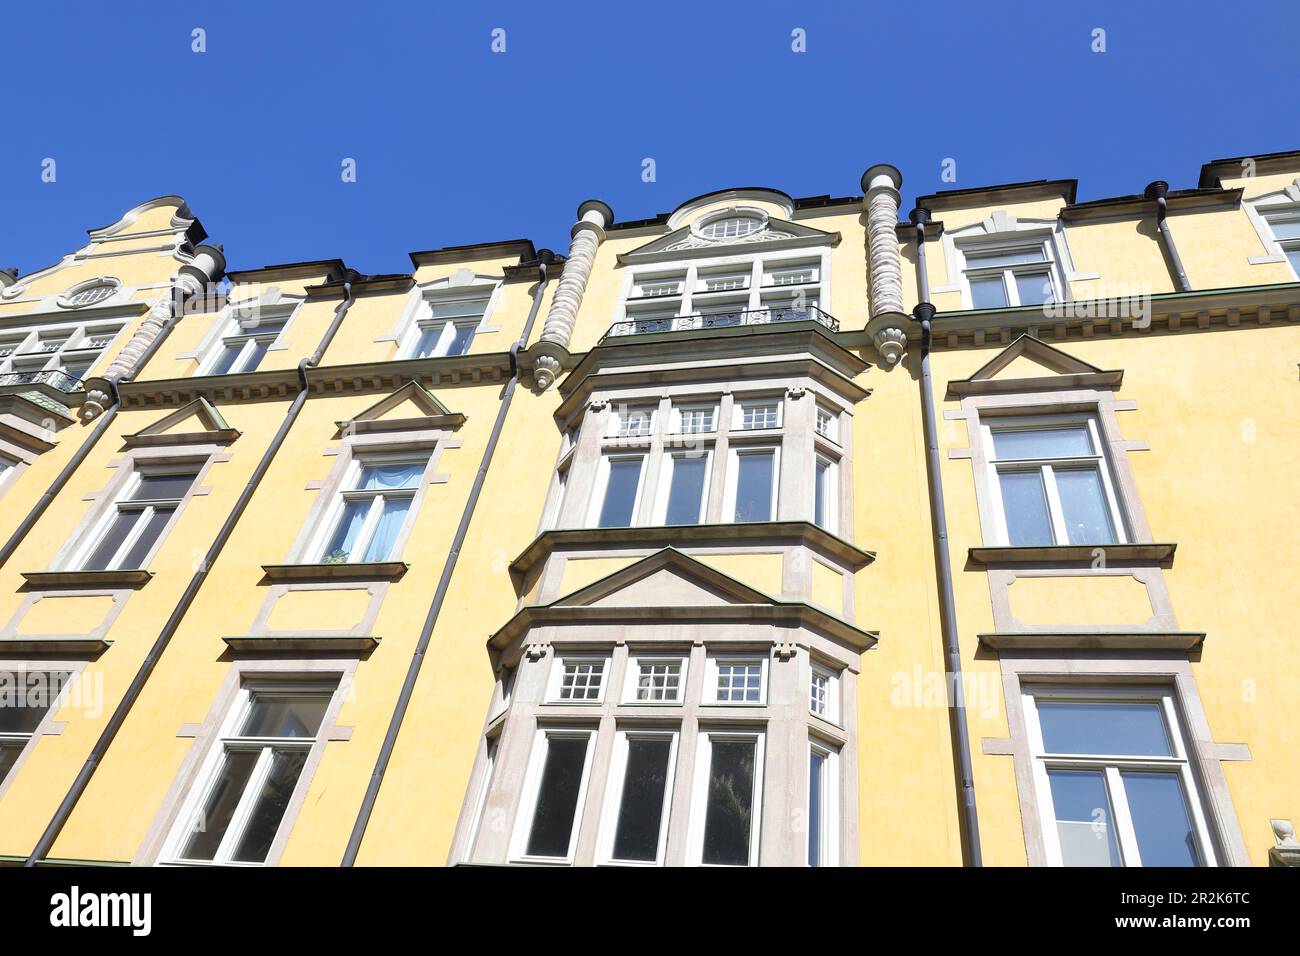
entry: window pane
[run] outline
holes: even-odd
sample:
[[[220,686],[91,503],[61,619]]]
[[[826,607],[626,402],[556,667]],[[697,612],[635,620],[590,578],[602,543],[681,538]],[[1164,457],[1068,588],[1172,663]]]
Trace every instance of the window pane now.
[[[452,339],[447,351],[447,355],[456,356],[467,354],[474,338],[476,330],[476,325],[466,324],[462,325],[454,325]]]
[[[621,860],[654,861],[657,856],[672,740],[664,738],[629,738],[627,764],[613,848],[613,857]]]
[[[367,465],[363,467],[358,487],[362,490],[377,490],[399,488],[412,488],[417,486],[425,466],[425,462]]]
[[[1091,456],[1095,454],[1086,426],[1081,424],[1075,426],[1051,428],[996,429],[992,431],[995,455],[998,460]]]
[[[1153,701],[1059,701],[1038,699],[1036,703],[1045,751],[1049,753],[1160,756],[1172,756],[1161,704]]]
[[[810,711],[816,715],[825,717],[828,713],[830,677],[814,669],[811,675],[810,688]]]
[[[555,736],[547,739],[546,756],[526,851],[529,856],[565,857],[568,853],[585,762],[588,738]]]
[[[107,570],[113,557],[125,541],[132,528],[143,515],[144,511],[121,511],[113,519],[102,540],[83,565],[83,570]]]
[[[1053,302],[1052,286],[1049,278],[1045,273],[1018,275],[1014,277],[1021,306],[1046,304]]]
[[[999,479],[1008,534],[1008,543],[1013,546],[1053,545],[1053,536],[1040,472],[1036,470],[1027,472],[1007,472],[999,474]]]
[[[1043,249],[1040,245],[1030,248],[991,252],[981,254],[974,251],[966,251],[966,262],[968,268],[982,268],[1022,264],[1045,261]]]
[[[642,464],[642,458],[610,460],[609,476],[598,524],[601,527],[622,527],[631,526],[637,490]]]
[[[638,665],[637,701],[677,701],[679,696],[681,667],[680,662],[651,662]]]
[[[1300,238],[1300,219],[1295,220],[1279,220],[1271,221],[1270,224],[1274,237],[1279,240]]]
[[[175,509],[171,507],[154,507],[147,523],[129,550],[119,563],[121,568],[128,569],[142,568],[149,552],[174,514]]]
[[[1095,469],[1057,469],[1054,474],[1070,544],[1110,544],[1115,542],[1115,534],[1099,472]]]
[[[235,751],[226,754],[221,770],[194,825],[194,830],[187,839],[179,855],[183,859],[212,860],[229,825],[259,755],[259,751]]]
[[[10,771],[16,763],[19,756],[26,745],[26,741],[0,741],[0,784],[4,781]]]
[[[755,453],[742,453],[737,456],[738,469],[734,521],[767,521],[771,519],[774,456],[771,451]]]
[[[295,695],[254,692],[248,713],[239,731],[239,736],[250,737],[311,738],[317,734],[332,695],[328,692]]]
[[[6,681],[0,683],[0,733],[11,734],[29,734],[34,733],[69,677],[68,672],[44,672],[28,673],[11,671]]]
[[[347,501],[333,533],[324,550],[322,561],[326,563],[342,563],[348,561],[357,543],[358,536],[372,503],[370,499]]]
[[[184,474],[143,475],[136,489],[129,500],[178,500],[184,497],[196,477],[196,473],[182,473]]]
[[[485,295],[478,297],[444,300],[434,299],[430,300],[430,315],[435,318],[476,316],[480,317],[485,313],[490,295]]]
[[[1048,772],[1063,863],[1067,866],[1086,867],[1120,866],[1112,813],[1102,771],[1079,771],[1049,770]]]
[[[207,374],[214,375],[220,375],[228,373],[243,348],[243,340],[236,343],[224,345],[220,354]]]
[[[808,832],[808,864],[814,867],[821,865],[824,789],[824,782],[826,759],[825,755],[813,749],[810,753],[809,778]]]
[[[970,279],[970,284],[972,296],[972,307],[976,309],[1004,307],[1008,305],[1008,301],[1002,278],[998,276]]]
[[[256,370],[265,356],[270,345],[274,342],[274,338],[270,337],[251,339],[252,344],[245,358],[241,363],[238,372],[250,372]]]
[[[673,458],[670,490],[665,521],[668,525],[697,524],[700,516],[706,472],[707,458],[680,456]]]
[[[756,703],[761,701],[762,681],[762,666],[760,662],[717,663],[718,680],[717,697],[718,702],[735,702]]]
[[[815,467],[814,493],[815,497],[814,506],[814,523],[821,527],[827,527],[827,503],[830,466],[827,462],[818,460]]]
[[[1143,866],[1199,866],[1200,858],[1188,810],[1186,797],[1179,776],[1173,773],[1121,771],[1121,775]]]
[[[433,329],[426,329],[422,330],[413,350],[413,356],[419,358],[429,357],[434,355],[442,334],[442,328]]]
[[[398,535],[404,523],[412,499],[404,498],[386,498],[383,504],[380,518],[363,557],[363,561],[386,561],[393,555]]]
[[[589,661],[564,662],[559,695],[561,700],[596,701],[600,699],[605,665],[605,660]]]
[[[1291,265],[1298,275],[1300,275],[1300,248],[1286,249],[1286,255]]]
[[[304,751],[276,751],[273,756],[270,770],[250,813],[248,821],[232,855],[234,861],[260,863],[265,860],[305,763],[307,755]]]
[[[709,775],[702,858],[705,864],[744,865],[749,864],[754,791],[755,741],[714,740],[712,744],[712,756]]]

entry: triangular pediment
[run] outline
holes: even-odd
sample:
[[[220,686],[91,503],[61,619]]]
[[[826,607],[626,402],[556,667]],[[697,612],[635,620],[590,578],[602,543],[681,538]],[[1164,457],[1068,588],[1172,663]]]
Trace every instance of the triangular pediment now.
[[[619,256],[619,262],[629,264],[695,257],[740,254],[755,251],[755,247],[790,248],[836,246],[842,238],[838,232],[827,232],[794,221],[773,218],[766,220],[764,229],[739,238],[713,240],[696,234],[688,224]]]
[[[666,548],[555,601],[551,607],[718,607],[730,605],[774,604],[772,598],[672,548]]]
[[[1117,387],[1122,379],[1122,371],[1102,370],[1032,336],[1025,332],[967,379],[948,382],[949,399],[964,395],[1031,390],[1038,388],[1089,387]]]
[[[415,381],[410,381],[367,408],[352,419],[338,422],[340,430],[352,433],[456,427],[464,421],[464,416],[452,412],[431,393]]]
[[[200,397],[168,414],[135,433],[123,437],[128,446],[183,444],[194,444],[208,442],[231,442],[241,434],[229,425],[222,415],[207,399]]]

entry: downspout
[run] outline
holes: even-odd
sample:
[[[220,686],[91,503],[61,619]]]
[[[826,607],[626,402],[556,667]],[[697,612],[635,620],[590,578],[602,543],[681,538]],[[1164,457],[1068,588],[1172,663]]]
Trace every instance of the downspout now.
[[[930,293],[925,255],[925,226],[929,213],[918,206],[908,216],[916,228],[919,303],[912,312],[921,325],[921,404],[926,447],[926,461],[940,612],[941,632],[946,659],[946,678],[951,736],[959,779],[958,813],[963,837],[964,857],[968,866],[982,867],[982,860],[972,765],[970,736],[967,722],[951,563],[930,370],[931,322],[936,310],[929,300]]]
[[[154,305],[154,309],[166,305],[168,315],[135,360],[127,364],[123,358],[136,337],[129,341],[112,363],[104,379],[93,380],[94,388],[89,390],[80,418],[86,422],[99,415],[98,423],[0,549],[0,567],[8,560],[107,430],[118,412],[117,382],[130,378],[144,368],[179,321],[185,297],[202,293],[204,284],[219,279],[224,270],[225,262],[219,247],[201,246],[196,251],[196,259],[204,269],[188,266],[182,269],[167,299]],[[111,402],[107,410],[103,408],[103,402]]]
[[[511,348],[511,374],[438,582],[392,716],[379,753],[341,863],[344,868],[354,866],[388,766],[445,598],[513,398],[519,378],[518,352],[527,346],[549,279],[547,268],[554,258],[551,251],[543,248],[538,255],[539,280],[521,337]]]
[[[1192,289],[1167,222],[1167,204],[1168,182],[1156,180],[1149,184],[1144,191],[1146,198],[1154,200],[1156,204],[1157,225],[1164,250],[1168,256],[1176,274],[1181,292],[1191,292]]]
[[[358,275],[349,269],[343,280],[343,298],[322,340],[311,356],[299,363],[300,389],[277,431],[177,604],[131,682],[70,788],[24,865],[32,868],[48,854],[110,745],[113,741],[205,580],[209,569],[214,565],[293,424],[308,396],[307,369],[318,365],[354,300],[352,285]]]

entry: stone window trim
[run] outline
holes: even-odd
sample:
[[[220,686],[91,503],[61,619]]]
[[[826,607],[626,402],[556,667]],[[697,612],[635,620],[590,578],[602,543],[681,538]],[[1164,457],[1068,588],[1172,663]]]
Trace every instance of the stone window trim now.
[[[85,707],[87,696],[97,693],[89,689],[89,683],[84,672],[89,662],[85,659],[8,659],[0,658],[0,672],[17,673],[42,672],[66,672],[69,676],[61,687],[55,700],[37,726],[7,775],[0,782],[0,800],[4,797],[10,787],[20,774],[24,766],[32,757],[42,738],[63,735],[69,722],[55,719],[67,706],[82,703],[84,709],[92,709],[93,705]]]
[[[1207,824],[1220,866],[1249,866],[1250,861],[1221,762],[1251,759],[1246,744],[1216,743],[1213,739],[1191,667],[1185,652],[1154,652],[1125,654],[1100,651],[1081,651],[1061,656],[1027,652],[999,655],[1009,738],[982,738],[982,753],[1012,757],[1029,866],[1048,866],[1035,784],[1032,749],[1029,742],[1022,697],[1024,686],[1050,684],[1090,687],[1158,686],[1171,687]]]
[[[337,678],[338,682],[263,866],[269,867],[278,865],[328,744],[351,740],[353,727],[338,725],[339,713],[345,701],[351,699],[358,659],[349,655],[329,658],[316,657],[307,659],[275,658],[237,659],[230,664],[208,711],[200,723],[182,723],[174,736],[192,741],[132,861],[132,865],[156,865],[160,863],[180,818],[193,812],[199,795],[194,792],[208,769],[219,741],[222,728],[243,686],[259,680],[316,680]]]
[[[628,643],[615,637],[620,628],[544,626],[519,640],[517,655],[502,663],[448,861],[505,862],[519,845],[524,775],[531,770],[538,730],[557,729],[594,734],[571,865],[606,864],[611,806],[618,784],[611,776],[617,733],[629,731],[678,735],[669,785],[666,846],[659,862],[668,866],[687,864],[698,810],[692,798],[701,732],[732,731],[763,734],[769,762],[763,781],[761,831],[757,844],[763,865],[801,865],[806,858],[806,833],[791,834],[788,821],[807,795],[807,750],[811,738],[841,754],[838,788],[840,865],[857,865],[856,721],[841,728],[806,713],[810,660],[839,670],[845,714],[856,714],[856,679],[861,663],[856,655],[805,632],[796,642],[701,632],[683,641],[681,628],[659,624],[660,637],[642,635]],[[757,656],[767,660],[769,690],[764,704],[741,706],[706,703],[707,659],[715,653]],[[566,655],[609,654],[606,682],[612,689],[598,706],[544,703],[552,659]],[[626,686],[628,671],[638,657],[670,658],[686,658],[685,687],[680,705],[626,701],[618,689]],[[798,704],[775,699],[774,694],[794,693]],[[792,768],[790,781],[776,778],[779,767]],[[508,706],[503,703],[508,681],[514,681]]]
[[[193,374],[200,374],[203,368],[209,365],[221,347],[225,337],[235,333],[231,331],[235,325],[245,327],[244,318],[249,317],[254,323],[246,326],[249,331],[254,330],[258,321],[283,321],[283,327],[267,351],[287,350],[293,346],[289,335],[300,313],[300,306],[307,300],[305,295],[282,293],[278,287],[272,286],[256,297],[225,304],[210,323],[208,329],[193,350],[176,354],[175,360],[192,360],[199,363]]]
[[[449,276],[418,283],[409,291],[398,317],[389,331],[372,339],[376,343],[392,343],[396,349],[401,349],[404,342],[419,322],[427,302],[445,296],[455,297],[458,291],[466,294],[491,290],[481,319],[475,330],[475,337],[501,331],[501,326],[490,321],[499,306],[505,279],[501,277],[475,273],[462,267]]]
[[[121,279],[111,276],[99,276],[78,282],[57,296],[55,302],[59,308],[72,310],[95,306],[102,307],[121,295],[124,287]],[[77,303],[73,301],[78,294],[100,288],[111,290],[107,296],[92,302]]]
[[[402,527],[395,540],[390,560],[400,560],[431,485],[447,483],[449,476],[436,470],[445,449],[461,447],[461,440],[453,438],[450,429],[420,429],[410,431],[345,434],[339,445],[328,448],[321,454],[335,459],[324,480],[309,482],[305,490],[316,491],[317,495],[286,557],[287,564],[318,564],[314,551],[328,532],[325,524],[333,512],[344,482],[354,461],[368,454],[408,453],[417,454],[428,453],[428,458]]]
[[[1067,415],[1089,415],[1093,417],[1103,446],[1103,453],[1130,542],[1153,543],[1129,458],[1129,452],[1149,450],[1148,442],[1122,438],[1117,412],[1136,410],[1136,402],[1117,400],[1110,389],[1049,390],[1001,394],[968,395],[962,398],[959,411],[944,411],[946,421],[966,421],[969,447],[950,449],[949,459],[970,459],[976,488],[982,542],[991,547],[999,542],[1000,517],[995,510],[996,497],[992,484],[991,452],[984,440],[984,425],[999,417],[1025,418]]]
[[[41,634],[30,638],[36,646],[72,646],[91,655],[105,650],[108,643],[107,636],[130,596],[137,589],[130,585],[121,587],[45,590],[29,590],[13,615],[0,629],[0,653],[7,643],[22,642],[26,636],[21,633],[20,628],[25,617],[41,600],[105,597],[111,599],[111,605],[100,622],[87,632],[60,634]]]
[[[971,309],[971,293],[965,275],[966,264],[963,250],[967,248],[995,249],[1005,246],[1022,246],[1036,241],[1046,244],[1052,268],[1054,285],[1059,292],[1061,301],[1071,301],[1074,297],[1071,286],[1073,282],[1100,279],[1100,273],[1085,273],[1077,270],[1069,246],[1064,222],[1060,219],[1022,219],[1009,214],[1004,210],[997,210],[981,222],[949,231],[945,230],[940,239],[948,280],[946,284],[932,287],[931,294],[956,292],[962,295],[963,308]]]
[[[142,567],[147,567],[163,546],[194,498],[211,494],[213,489],[205,483],[210,470],[214,465],[231,461],[232,454],[225,445],[213,443],[202,444],[131,448],[121,457],[110,461],[107,466],[117,471],[100,491],[86,495],[84,499],[92,505],[50,563],[50,569],[80,570],[76,565],[87,556],[106,520],[115,510],[117,500],[139,468],[154,465],[196,464],[199,468],[196,477],[175,509],[172,516],[141,561]]]
[[[1243,201],[1241,205],[1266,254],[1247,258],[1248,265],[1260,265],[1273,263],[1288,264],[1288,259],[1276,238],[1268,220],[1268,215],[1280,213],[1300,215],[1300,176],[1281,190]]]
[[[666,500],[660,488],[666,478],[665,456],[693,448],[710,453],[702,525],[729,521],[724,512],[734,449],[753,442],[779,446],[775,520],[814,520],[815,457],[820,454],[839,466],[841,477],[852,471],[852,403],[805,377],[795,380],[756,380],[739,387],[726,383],[691,382],[664,386],[637,386],[597,391],[562,427],[576,430],[576,439],[561,451],[538,529],[592,527],[603,457],[609,453],[644,454],[640,487],[632,527],[653,525]],[[610,420],[618,407],[657,406],[650,438],[621,439],[610,436]],[[739,402],[763,399],[780,399],[782,406],[779,428],[747,431],[734,428]],[[715,431],[681,434],[675,432],[675,405],[716,405]],[[832,524],[839,536],[852,544],[853,481],[836,481],[839,516]],[[838,444],[816,434],[816,412],[819,407],[837,413]]]

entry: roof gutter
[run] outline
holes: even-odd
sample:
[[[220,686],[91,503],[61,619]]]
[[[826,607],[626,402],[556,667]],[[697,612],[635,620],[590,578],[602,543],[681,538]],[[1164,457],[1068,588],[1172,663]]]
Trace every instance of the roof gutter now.
[[[909,216],[916,230],[919,302],[912,313],[921,324],[921,400],[934,554],[937,575],[941,633],[947,665],[945,679],[949,706],[948,710],[954,762],[958,778],[958,813],[962,835],[963,856],[966,866],[982,867],[982,860],[971,754],[971,745],[966,710],[945,505],[941,476],[930,364],[931,323],[936,310],[929,300],[930,293],[925,255],[925,225],[930,213],[918,205]]]
[[[533,292],[533,300],[520,340],[511,346],[511,374],[445,562],[395,707],[341,863],[345,868],[354,866],[406,713],[457,563],[520,377],[518,352],[527,346],[549,279],[547,267],[555,259],[551,250],[543,249],[538,253],[538,283]]]
[[[322,340],[311,356],[299,363],[300,389],[285,417],[177,604],[115,709],[70,788],[25,863],[24,867],[34,867],[47,856],[114,739],[203,584],[210,568],[214,565],[308,397],[307,369],[318,365],[354,300],[352,284],[357,275],[349,272],[342,284],[343,298]]]
[[[1156,180],[1149,184],[1144,191],[1144,195],[1155,202],[1158,229],[1163,247],[1175,272],[1181,292],[1191,292],[1192,290],[1174,240],[1167,223],[1168,195],[1168,182]]]

